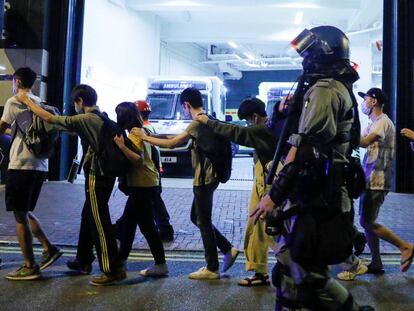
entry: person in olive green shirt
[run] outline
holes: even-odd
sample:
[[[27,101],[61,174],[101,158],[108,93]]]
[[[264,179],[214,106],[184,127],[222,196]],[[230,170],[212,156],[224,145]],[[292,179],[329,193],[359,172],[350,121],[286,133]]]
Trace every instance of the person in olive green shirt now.
[[[99,138],[104,123],[97,105],[97,95],[95,90],[87,85],[77,85],[72,91],[71,95],[77,115],[73,116],[55,116],[34,103],[28,96],[27,92],[19,92],[15,98],[26,106],[34,113],[46,122],[51,123],[60,130],[74,132],[87,141],[89,146],[83,167],[85,174],[85,194],[86,198],[82,213],[78,245],[76,258],[67,262],[68,268],[82,274],[89,274],[92,269],[92,262],[94,261],[93,246],[95,246],[102,274],[91,279],[90,284],[96,286],[110,285],[126,278],[126,274],[118,257],[118,251],[110,216],[108,203],[115,181],[115,177],[105,175],[101,167],[98,152],[100,143]]]
[[[132,164],[131,168],[126,176],[126,185],[128,188],[128,198],[120,224],[120,246],[119,255],[121,260],[125,262],[128,258],[134,241],[137,223],[148,244],[156,262],[145,269],[139,272],[141,276],[164,276],[168,274],[163,245],[155,225],[152,206],[154,199],[158,194],[159,175],[151,156],[151,145],[132,133],[127,136],[132,143],[134,150],[129,149],[125,144],[123,136],[116,136],[114,140],[118,146]],[[120,127],[129,131],[134,127],[143,128],[143,121],[141,115],[134,103],[130,102],[123,102],[118,105],[115,110],[117,115],[117,122]]]
[[[188,275],[190,279],[204,280],[209,279],[219,279],[220,275],[218,271],[219,266],[217,248],[219,248],[224,255],[222,271],[225,272],[232,266],[238,256],[239,252],[220,232],[212,223],[213,194],[219,184],[212,164],[206,156],[204,161],[200,161],[199,157],[200,153],[196,142],[202,137],[204,141],[214,141],[214,133],[210,128],[198,122],[194,121],[181,134],[165,139],[148,136],[140,129],[133,129],[132,132],[151,144],[166,148],[172,148],[184,142],[190,138],[193,138],[192,160],[195,171],[193,187],[194,198],[191,213],[191,219],[194,224],[199,227],[205,251],[205,258],[208,265]],[[203,105],[201,94],[197,89],[191,88],[187,88],[181,93],[180,100],[184,111],[194,120],[196,119],[197,115],[204,114]]]
[[[241,103],[238,110],[238,116],[240,120],[246,120],[249,126],[247,127],[242,126],[210,119],[205,115],[198,116],[197,120],[213,129],[215,133],[226,137],[235,143],[255,149],[254,158],[254,182],[249,202],[248,213],[250,214],[270,188],[265,182],[268,171],[266,165],[272,160],[278,139],[277,132],[266,125],[267,119],[267,114],[265,109],[265,105],[260,99],[254,98],[250,98]],[[265,221],[261,218],[255,226],[251,217],[249,217],[247,222],[244,241],[244,250],[246,258],[246,271],[252,271],[256,273],[253,276],[242,279],[238,284],[241,286],[247,286],[270,285],[269,279],[267,261],[268,263],[268,252],[269,248],[273,248],[275,243],[273,238],[265,233]],[[277,107],[284,107],[280,103]]]

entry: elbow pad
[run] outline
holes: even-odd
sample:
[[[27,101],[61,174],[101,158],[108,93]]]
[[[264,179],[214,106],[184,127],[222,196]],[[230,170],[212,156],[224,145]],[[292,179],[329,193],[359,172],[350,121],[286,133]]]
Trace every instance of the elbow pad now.
[[[288,197],[291,193],[294,188],[300,168],[298,167],[297,163],[293,162],[288,164],[279,172],[278,177],[273,183],[270,192],[269,190],[269,195],[273,202],[277,205],[281,205]]]

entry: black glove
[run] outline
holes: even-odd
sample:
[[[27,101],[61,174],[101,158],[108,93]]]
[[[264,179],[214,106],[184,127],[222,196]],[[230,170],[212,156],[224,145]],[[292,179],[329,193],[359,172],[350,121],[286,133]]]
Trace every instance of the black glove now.
[[[278,177],[273,183],[269,195],[270,197],[275,204],[276,205],[281,205],[288,197],[294,186],[298,176],[299,168],[295,162],[292,162],[288,164],[279,172]]]

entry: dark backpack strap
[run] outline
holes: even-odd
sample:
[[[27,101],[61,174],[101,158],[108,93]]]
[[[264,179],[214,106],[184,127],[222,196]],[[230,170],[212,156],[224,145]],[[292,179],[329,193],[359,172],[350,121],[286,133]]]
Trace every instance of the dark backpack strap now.
[[[204,152],[197,146],[197,151],[199,158],[200,169],[200,173],[202,184],[204,187],[205,185],[205,168],[206,156]]]
[[[90,113],[94,114],[100,117],[103,122],[103,125],[99,133],[98,138],[98,150],[94,150],[97,156],[98,154],[98,156],[103,152],[103,148],[100,148],[100,146],[103,146],[104,134],[104,128],[107,123],[108,123],[109,119],[106,115],[101,112],[97,110],[93,110],[88,113]]]

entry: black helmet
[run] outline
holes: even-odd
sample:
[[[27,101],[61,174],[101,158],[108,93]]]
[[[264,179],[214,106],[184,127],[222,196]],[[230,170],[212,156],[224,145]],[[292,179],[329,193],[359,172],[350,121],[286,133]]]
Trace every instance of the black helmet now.
[[[327,63],[331,63],[342,59],[349,60],[349,40],[345,34],[338,28],[331,26],[320,26],[310,29],[312,30],[304,29],[295,39],[291,40],[291,44],[299,54],[303,57],[306,62]]]

